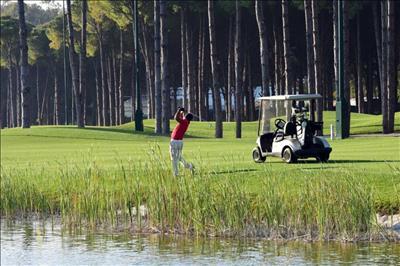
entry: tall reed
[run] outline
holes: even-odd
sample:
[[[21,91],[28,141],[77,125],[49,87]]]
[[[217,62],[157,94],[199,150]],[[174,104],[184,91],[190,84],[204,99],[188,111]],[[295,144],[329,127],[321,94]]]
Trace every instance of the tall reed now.
[[[57,172],[49,171],[44,168],[39,171],[29,170],[1,169],[1,216],[8,217],[33,214],[48,215],[60,215],[65,224],[71,226],[87,226],[93,228],[106,225],[114,228],[127,227],[139,231],[146,230],[198,235],[245,236],[280,238],[304,237],[312,239],[330,239],[337,238],[350,239],[369,234],[373,228],[373,218],[376,212],[374,204],[375,193],[361,178],[344,171],[341,176],[324,174],[317,170],[311,178],[293,171],[271,172],[266,164],[263,170],[255,173],[263,177],[258,192],[248,191],[246,184],[250,174],[245,171],[233,174],[228,171],[218,172],[204,164],[200,158],[195,163],[199,170],[193,175],[185,170],[180,177],[172,177],[170,159],[153,144],[145,161],[116,160],[115,169],[102,169],[95,160],[86,159],[84,164],[76,165],[60,164]]]

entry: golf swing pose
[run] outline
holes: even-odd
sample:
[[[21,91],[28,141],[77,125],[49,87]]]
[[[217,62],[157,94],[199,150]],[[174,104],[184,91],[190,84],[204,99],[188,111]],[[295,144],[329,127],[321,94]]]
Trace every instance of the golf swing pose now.
[[[190,113],[185,114],[184,108],[180,107],[175,114],[174,119],[179,123],[175,127],[171,135],[170,148],[170,154],[172,162],[174,176],[178,176],[178,163],[182,163],[184,167],[189,169],[189,170],[193,171],[193,165],[185,161],[182,156],[183,143],[183,139],[184,135],[188,128],[191,120],[193,119],[193,115]]]

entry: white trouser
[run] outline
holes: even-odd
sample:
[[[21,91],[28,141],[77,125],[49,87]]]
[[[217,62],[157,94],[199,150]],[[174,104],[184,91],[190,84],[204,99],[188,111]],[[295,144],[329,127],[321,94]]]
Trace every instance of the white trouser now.
[[[172,162],[173,172],[174,176],[177,176],[178,174],[178,164],[181,163],[185,168],[189,168],[190,169],[192,167],[191,164],[186,162],[182,156],[183,142],[182,140],[174,140],[172,139],[170,143],[170,154]]]

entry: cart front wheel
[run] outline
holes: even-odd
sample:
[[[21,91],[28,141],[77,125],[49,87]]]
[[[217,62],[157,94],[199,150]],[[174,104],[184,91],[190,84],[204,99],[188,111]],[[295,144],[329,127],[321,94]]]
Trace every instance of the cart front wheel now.
[[[260,149],[257,147],[256,146],[253,150],[252,154],[254,162],[258,163],[262,163],[265,162],[266,158],[265,156],[262,156]]]

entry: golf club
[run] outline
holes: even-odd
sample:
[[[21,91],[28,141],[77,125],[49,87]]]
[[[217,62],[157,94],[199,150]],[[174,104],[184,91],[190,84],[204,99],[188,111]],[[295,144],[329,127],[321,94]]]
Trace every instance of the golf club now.
[[[213,127],[213,123],[209,121],[207,121],[203,119],[202,119],[197,115],[193,113],[190,114],[192,114],[194,118],[196,118],[201,122],[208,122],[209,127],[211,128]],[[182,108],[184,107],[178,107],[178,109]]]

